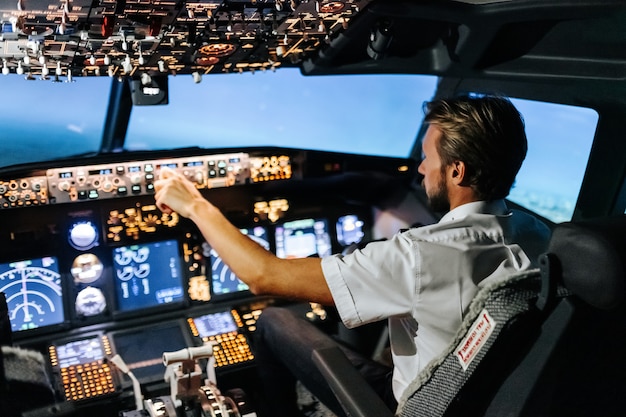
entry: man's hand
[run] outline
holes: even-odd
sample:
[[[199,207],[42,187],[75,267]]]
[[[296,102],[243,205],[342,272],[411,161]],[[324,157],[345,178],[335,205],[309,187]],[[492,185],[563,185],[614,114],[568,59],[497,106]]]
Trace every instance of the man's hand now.
[[[184,217],[190,218],[193,214],[193,210],[197,202],[206,202],[195,186],[183,176],[177,172],[165,167],[163,167],[160,173],[160,177],[154,184],[156,193],[155,194],[156,205],[162,211],[169,214],[175,212]]]

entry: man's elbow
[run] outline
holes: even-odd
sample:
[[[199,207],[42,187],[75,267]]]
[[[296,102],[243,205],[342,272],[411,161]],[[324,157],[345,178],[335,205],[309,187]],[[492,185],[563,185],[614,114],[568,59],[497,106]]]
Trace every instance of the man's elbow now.
[[[248,285],[250,292],[254,295],[267,295],[269,294],[267,290],[261,285],[257,282],[249,282]]]

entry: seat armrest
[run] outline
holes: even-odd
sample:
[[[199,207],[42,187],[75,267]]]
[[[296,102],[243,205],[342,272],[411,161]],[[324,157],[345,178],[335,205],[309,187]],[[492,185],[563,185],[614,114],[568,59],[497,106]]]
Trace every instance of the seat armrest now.
[[[336,347],[330,347],[313,350],[312,359],[326,380],[348,416],[357,417],[369,417],[373,416],[382,417],[392,417],[393,413],[354,367],[340,348]]]

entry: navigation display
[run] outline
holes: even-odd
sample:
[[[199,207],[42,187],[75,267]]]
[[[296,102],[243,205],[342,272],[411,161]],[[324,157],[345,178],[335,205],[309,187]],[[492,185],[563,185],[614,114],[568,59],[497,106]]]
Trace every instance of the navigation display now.
[[[222,260],[217,253],[207,243],[211,265],[211,283],[213,295],[222,295],[235,293],[248,290],[248,285],[241,281]],[[258,226],[256,227],[240,229],[242,233],[247,235],[269,251],[270,246],[267,235],[267,230],[263,227]]]
[[[6,296],[12,331],[21,331],[59,324],[64,322],[65,318],[63,306],[63,293],[57,258],[53,257],[43,257],[35,259],[25,260],[0,264],[0,292],[4,292]]]
[[[275,232],[276,250],[276,255],[280,258],[305,258],[311,256],[315,256],[324,257],[330,255],[332,250],[330,236],[328,232],[328,225],[326,219],[314,219],[310,218],[287,222],[281,225],[276,226]]]
[[[182,271],[177,240],[166,240],[166,241],[147,243],[118,247],[113,250],[113,263],[115,274],[115,284],[117,299],[117,310],[123,312],[153,307],[164,304],[182,302],[184,298]]]

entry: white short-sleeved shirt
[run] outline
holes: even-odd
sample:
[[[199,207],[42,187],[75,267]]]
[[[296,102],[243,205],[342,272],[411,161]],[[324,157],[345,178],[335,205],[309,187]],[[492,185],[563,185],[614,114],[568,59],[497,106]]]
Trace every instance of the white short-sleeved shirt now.
[[[458,207],[446,214],[437,224],[411,229],[397,234],[390,240],[370,243],[364,248],[347,255],[333,255],[322,260],[322,269],[343,322],[350,327],[388,318],[392,353],[394,363],[393,390],[398,400],[407,386],[428,363],[445,349],[459,328],[467,307],[478,290],[478,285],[507,277],[512,273],[528,269],[534,266],[539,255],[546,250],[550,232],[547,226],[532,216],[520,211],[509,211],[503,200],[492,202],[473,202]]]

